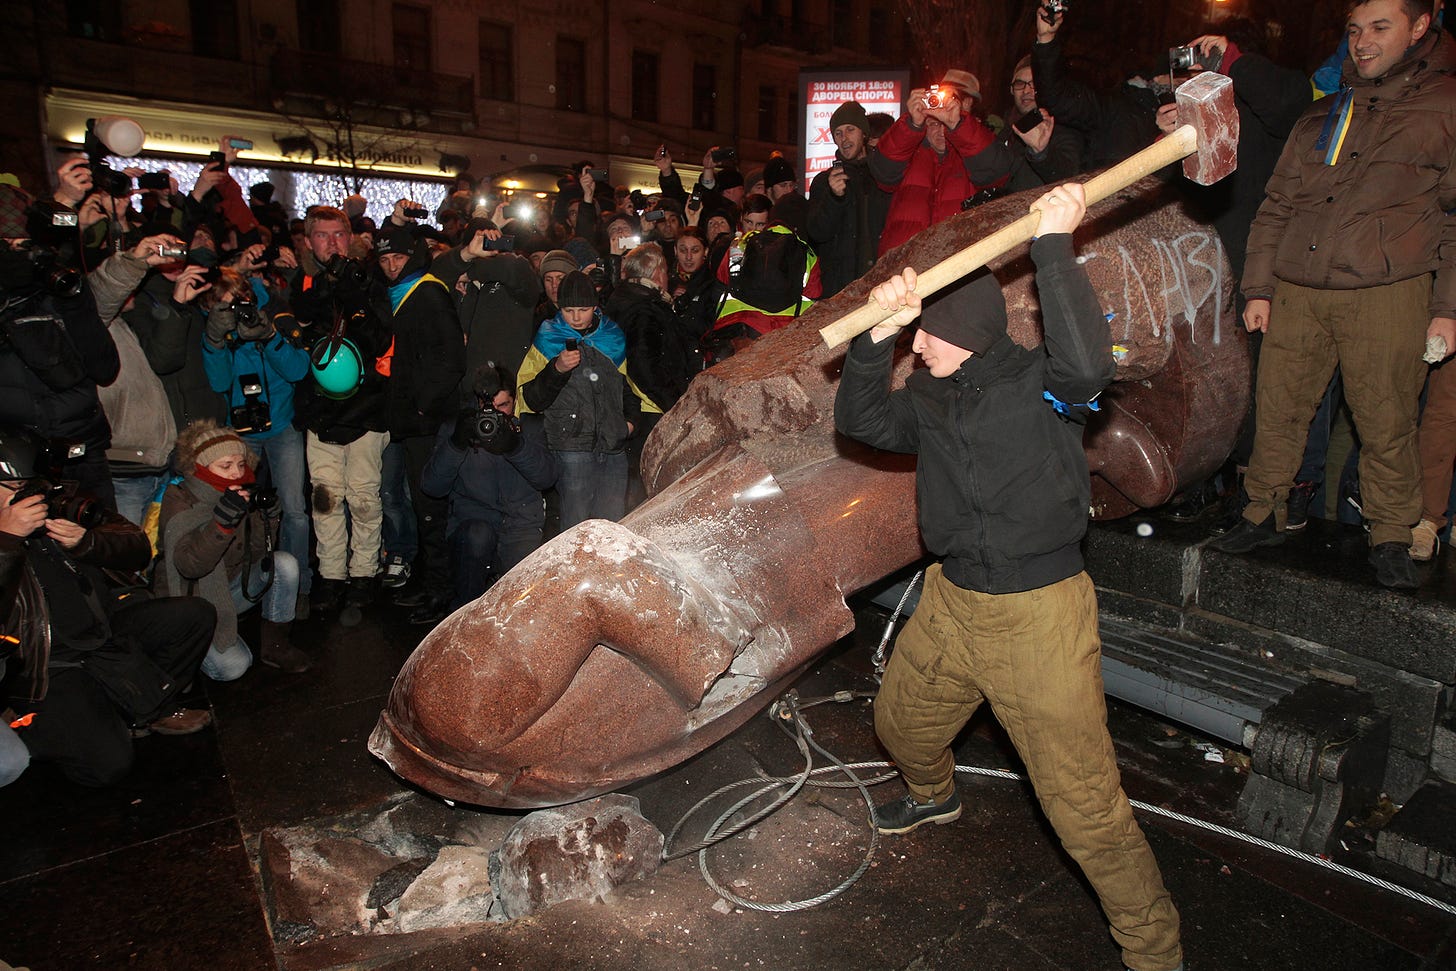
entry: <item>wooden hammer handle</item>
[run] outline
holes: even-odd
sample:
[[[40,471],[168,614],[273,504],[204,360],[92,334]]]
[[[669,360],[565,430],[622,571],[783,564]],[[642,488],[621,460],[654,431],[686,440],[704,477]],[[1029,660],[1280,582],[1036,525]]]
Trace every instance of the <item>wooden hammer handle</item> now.
[[[918,274],[915,291],[923,298],[937,292],[1035,236],[1041,217],[1040,211],[1035,210]],[[1193,125],[1183,125],[1166,137],[1120,163],[1102,172],[1085,183],[1086,204],[1090,207],[1148,175],[1193,153],[1197,148],[1197,136]],[[819,331],[827,347],[835,347],[874,327],[894,314],[896,310],[884,310],[870,297],[866,304],[843,316]]]

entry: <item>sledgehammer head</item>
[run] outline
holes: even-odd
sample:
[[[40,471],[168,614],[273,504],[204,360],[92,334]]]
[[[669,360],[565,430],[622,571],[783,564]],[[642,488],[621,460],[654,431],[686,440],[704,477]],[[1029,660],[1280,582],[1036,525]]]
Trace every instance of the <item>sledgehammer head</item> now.
[[[1193,181],[1203,185],[1212,185],[1233,172],[1236,168],[1239,133],[1239,119],[1234,100],[1233,82],[1228,76],[1206,71],[1179,85],[1175,92],[1179,124],[1193,126],[1197,135],[1196,151],[1183,160],[1184,174]]]

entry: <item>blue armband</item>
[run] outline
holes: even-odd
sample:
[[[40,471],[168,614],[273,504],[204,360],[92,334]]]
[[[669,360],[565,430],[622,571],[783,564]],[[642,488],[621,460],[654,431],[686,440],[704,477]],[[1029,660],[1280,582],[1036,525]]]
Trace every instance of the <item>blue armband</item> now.
[[[1074,409],[1084,409],[1091,412],[1101,411],[1099,402],[1095,398],[1085,403],[1071,403],[1063,402],[1048,390],[1044,390],[1042,395],[1043,399],[1050,403],[1057,414],[1065,418],[1073,417]]]

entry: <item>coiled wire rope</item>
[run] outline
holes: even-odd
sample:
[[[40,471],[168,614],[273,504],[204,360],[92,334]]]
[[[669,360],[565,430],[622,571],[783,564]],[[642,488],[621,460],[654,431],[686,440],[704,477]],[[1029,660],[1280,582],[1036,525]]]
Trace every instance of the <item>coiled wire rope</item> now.
[[[868,788],[896,778],[899,774],[887,761],[845,763],[818,743],[803,711],[828,702],[846,703],[858,699],[873,699],[877,691],[842,691],[826,696],[802,700],[793,689],[771,704],[769,714],[775,724],[793,739],[805,762],[802,770],[791,776],[775,777],[762,774],[725,785],[696,803],[676,823],[664,842],[663,862],[697,854],[700,875],[719,896],[735,906],[756,911],[784,913],[810,909],[836,898],[856,883],[871,866],[879,835],[875,822],[875,806]],[[707,852],[713,847],[763,821],[793,800],[805,787],[857,789],[868,810],[871,840],[857,869],[836,886],[813,897],[776,903],[748,900],[731,891],[712,875]],[[1130,805],[1138,810],[1312,864],[1455,916],[1456,907],[1420,892],[1343,865],[1332,860],[1155,805],[1130,799]],[[671,848],[686,822],[722,796],[753,786],[758,787],[729,806],[709,825],[702,840],[678,851]],[[874,653],[876,683],[883,679],[884,653],[894,627],[911,593],[923,574],[917,573],[899,602]],[[956,764],[955,773],[1026,782],[1026,775],[1006,770]],[[773,801],[731,826],[729,821],[755,803],[775,793]],[[843,774],[844,780],[821,780],[816,777],[828,774]],[[858,771],[886,770],[870,778],[860,778]],[[815,767],[814,752],[831,764]]]

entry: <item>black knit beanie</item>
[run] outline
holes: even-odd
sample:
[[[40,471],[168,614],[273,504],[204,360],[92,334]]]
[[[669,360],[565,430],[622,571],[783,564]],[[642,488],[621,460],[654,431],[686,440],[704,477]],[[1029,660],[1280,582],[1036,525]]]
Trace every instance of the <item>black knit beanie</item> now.
[[[1007,330],[1008,319],[1004,297],[995,276],[983,270],[951,288],[943,291],[924,304],[919,327],[925,332],[976,354],[984,354]]]

